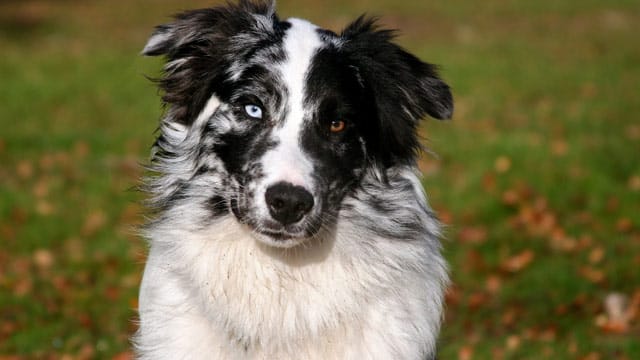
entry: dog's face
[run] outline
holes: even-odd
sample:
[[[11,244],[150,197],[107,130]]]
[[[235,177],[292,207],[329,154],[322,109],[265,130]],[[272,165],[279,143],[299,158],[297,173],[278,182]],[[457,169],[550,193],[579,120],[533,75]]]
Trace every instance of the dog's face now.
[[[239,5],[192,11],[177,16],[174,23],[158,27],[142,52],[147,55],[167,55],[164,77],[159,81],[168,107],[164,128],[179,128],[191,134],[191,146],[172,145],[172,150],[164,149],[163,157],[193,161],[180,181],[187,183],[199,177],[214,177],[222,188],[210,200],[219,213],[231,212],[254,231],[256,239],[272,246],[287,247],[295,246],[335,223],[343,199],[357,184],[366,171],[400,165],[412,165],[418,146],[415,130],[418,120],[426,113],[439,119],[448,118],[452,112],[452,101],[448,86],[437,77],[433,66],[422,62],[391,42],[390,31],[376,30],[372,21],[361,18],[349,26],[339,35],[299,19],[279,20],[270,5],[242,1]],[[177,140],[162,132],[159,141],[161,147]],[[175,154],[177,148],[189,154]]]

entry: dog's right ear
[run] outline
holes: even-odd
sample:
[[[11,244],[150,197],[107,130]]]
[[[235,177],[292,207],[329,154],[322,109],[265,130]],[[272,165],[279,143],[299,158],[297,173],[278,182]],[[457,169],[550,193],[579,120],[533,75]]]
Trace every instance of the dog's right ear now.
[[[161,25],[157,26],[154,32],[148,40],[148,41],[141,53],[146,56],[155,56],[167,54],[174,47],[176,42],[176,38],[173,27],[170,25]]]
[[[189,11],[176,15],[171,23],[157,26],[142,51],[142,55],[153,56],[165,55],[167,61],[163,75],[157,82],[163,93],[162,99],[168,107],[168,120],[190,126],[211,96],[219,92],[229,76],[229,70],[234,62],[251,52],[253,47],[274,32],[278,20],[275,14],[273,2],[241,0],[238,4],[229,4],[222,6]]]
[[[170,55],[183,46],[195,41],[206,39],[211,40],[215,39],[224,41],[239,32],[254,27],[256,23],[266,19],[277,20],[275,13],[275,1],[262,1],[240,0],[238,4],[229,3],[225,6],[187,11],[174,16],[174,22],[157,26],[141,53],[147,56]]]

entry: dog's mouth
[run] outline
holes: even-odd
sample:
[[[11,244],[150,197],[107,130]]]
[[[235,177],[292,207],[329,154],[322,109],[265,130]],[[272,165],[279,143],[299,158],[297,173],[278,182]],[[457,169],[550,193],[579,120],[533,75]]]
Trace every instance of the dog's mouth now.
[[[254,238],[261,243],[274,247],[283,248],[290,248],[298,245],[306,241],[309,238],[303,234],[299,233],[291,233],[284,231],[260,230],[255,229],[251,228],[252,232]]]
[[[296,237],[296,236],[287,232],[281,231],[274,231],[265,230],[261,231],[256,231],[261,234],[269,237],[277,241],[283,241],[291,239]]]

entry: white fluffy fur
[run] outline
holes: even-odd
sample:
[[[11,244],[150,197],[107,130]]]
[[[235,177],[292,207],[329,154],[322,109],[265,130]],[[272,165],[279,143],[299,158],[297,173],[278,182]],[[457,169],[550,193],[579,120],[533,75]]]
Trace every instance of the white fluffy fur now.
[[[152,243],[140,295],[141,331],[137,340],[143,359],[418,359],[433,350],[439,328],[442,305],[440,295],[446,282],[446,268],[441,258],[426,248],[426,242],[391,242],[387,239],[374,236],[351,222],[339,222],[334,232],[302,248],[284,249],[271,248],[256,241],[250,231],[229,215],[207,228],[199,229],[187,219],[155,227],[151,232]],[[403,175],[418,183],[414,175],[407,171]],[[436,229],[438,224],[428,223],[428,227]],[[414,194],[423,200],[422,191]],[[424,222],[431,222],[425,215]]]

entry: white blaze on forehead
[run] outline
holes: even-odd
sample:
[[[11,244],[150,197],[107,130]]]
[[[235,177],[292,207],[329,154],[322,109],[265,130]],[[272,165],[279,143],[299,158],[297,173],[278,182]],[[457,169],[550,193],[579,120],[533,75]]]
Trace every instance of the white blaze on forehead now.
[[[311,190],[312,184],[311,174],[313,167],[311,162],[300,146],[300,138],[305,117],[305,110],[303,106],[306,77],[310,67],[312,59],[323,44],[317,31],[318,27],[304,20],[294,18],[286,20],[292,25],[287,31],[283,41],[283,45],[286,55],[286,60],[277,66],[287,91],[286,103],[287,113],[285,118],[277,120],[279,124],[272,134],[278,143],[276,147],[266,153],[263,162],[266,178],[264,184],[265,188],[277,182],[284,181],[299,185]]]

